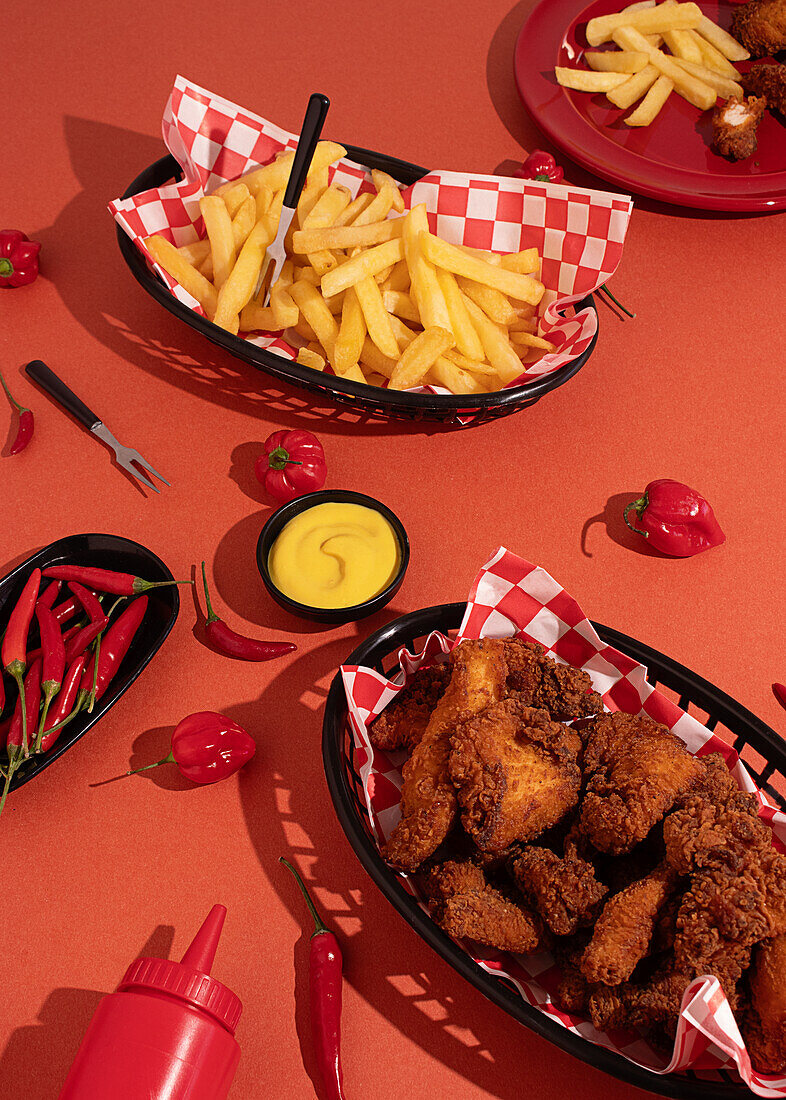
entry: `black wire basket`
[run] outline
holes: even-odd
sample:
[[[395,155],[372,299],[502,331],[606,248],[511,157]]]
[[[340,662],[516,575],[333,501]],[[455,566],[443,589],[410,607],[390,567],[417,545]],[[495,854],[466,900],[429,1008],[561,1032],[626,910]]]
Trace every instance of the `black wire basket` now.
[[[737,1075],[724,1070],[696,1073],[689,1071],[660,1076],[567,1030],[524,1000],[510,983],[487,973],[432,920],[380,856],[372,832],[359,775],[342,679],[337,673],[329,693],[323,726],[322,749],[326,778],[338,819],[360,862],[387,899],[420,936],[480,992],[532,1031],[583,1061],[633,1085],[659,1095],[697,1100],[722,1100],[752,1095]],[[744,707],[704,679],[659,652],[615,630],[592,623],[602,640],[648,668],[648,682],[669,696],[716,735],[735,748],[754,780],[779,808],[786,809],[786,746],[774,731]],[[414,653],[421,649],[431,630],[454,635],[465,611],[464,603],[452,603],[419,610],[388,623],[355,649],[344,663],[370,667],[391,678],[398,670],[397,654],[402,645]]]
[[[593,352],[597,339],[597,330],[589,347],[578,357],[552,373],[538,377],[521,386],[481,395],[447,395],[417,394],[374,387],[313,370],[225,331],[176,299],[148,265],[139,249],[118,224],[116,231],[121,252],[134,277],[152,297],[177,317],[232,354],[276,378],[370,417],[415,421],[438,421],[457,427],[468,427],[505,416],[535,404],[542,396],[564,384],[578,372]],[[384,170],[404,185],[410,185],[427,174],[427,169],[375,152],[346,144],[348,158],[368,168]],[[144,170],[125,190],[123,200],[182,178],[183,172],[174,157],[166,155]],[[596,309],[593,296],[589,295],[569,309],[578,312],[586,308]]]

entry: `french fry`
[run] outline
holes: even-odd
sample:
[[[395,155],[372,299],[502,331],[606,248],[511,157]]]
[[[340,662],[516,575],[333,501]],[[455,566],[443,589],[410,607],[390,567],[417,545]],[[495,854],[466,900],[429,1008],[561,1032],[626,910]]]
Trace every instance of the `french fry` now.
[[[446,303],[457,349],[471,359],[483,359],[483,348],[479,337],[468,314],[456,277],[450,272],[441,268],[435,268],[436,278]]]
[[[287,288],[280,285],[280,279],[270,291],[270,307],[274,320],[276,329],[282,329],[293,327],[297,324],[299,317],[299,309],[292,298]]]
[[[353,381],[365,384],[366,382],[366,378],[359,364],[357,363],[353,363],[343,372],[337,372],[339,376]]]
[[[663,37],[665,42],[675,59],[683,59],[701,65],[703,55],[696,42],[691,36],[691,32],[684,30],[675,30],[664,33]]]
[[[255,198],[249,194],[238,209],[232,221],[232,227],[233,239],[236,252],[240,251],[257,221]]]
[[[297,324],[293,328],[296,333],[304,339],[317,344],[322,347],[318,340],[315,332],[311,326],[306,320],[301,311]]]
[[[706,16],[702,16],[700,23],[696,29],[699,35],[712,45],[715,49],[731,62],[737,62],[749,59],[750,53],[735,39]]]
[[[411,284],[411,296],[417,307],[423,326],[452,330],[452,321],[444,295],[432,265],[423,255],[421,237],[428,228],[428,224],[425,204],[419,204],[411,209],[403,218],[403,238],[406,262],[409,269]]]
[[[369,337],[384,354],[392,358],[397,358],[399,354],[399,348],[391,327],[389,315],[384,307],[379,287],[371,276],[366,276],[354,284],[354,289],[362,311]]]
[[[239,324],[240,329],[245,332],[261,331],[268,332],[282,331],[284,326],[279,329],[270,307],[262,307],[258,301],[250,301],[240,313]]]
[[[397,183],[390,175],[380,170],[373,169],[371,173],[373,181],[378,193],[386,186],[390,188],[393,193],[392,200],[392,208],[399,213],[403,213],[405,208],[404,201]]]
[[[445,352],[443,357],[454,363],[462,369],[471,373],[489,376],[496,376],[496,369],[490,364],[484,361],[474,360],[462,355],[458,350],[454,348]]]
[[[528,248],[517,253],[503,254],[500,258],[500,266],[507,270],[517,272],[523,274],[534,274],[538,272],[540,267],[540,258],[536,248]]]
[[[470,255],[483,260],[496,266],[499,266],[501,262],[501,254],[486,250],[460,244],[456,246]]]
[[[389,276],[385,281],[384,290],[409,292],[411,284],[409,269],[405,259],[395,264]]]
[[[152,235],[144,240],[145,247],[156,262],[190,294],[198,301],[209,318],[213,318],[217,303],[217,293],[214,286],[187,261],[174,245],[159,235]]]
[[[347,291],[343,291],[335,295],[329,296],[323,296],[324,300],[330,311],[335,316],[342,314],[343,305]]]
[[[390,378],[397,364],[398,359],[385,356],[376,346],[371,339],[367,337],[364,341],[363,348],[361,352],[360,361],[363,365],[373,371],[382,375],[386,378]]]
[[[254,197],[256,206],[256,216],[257,220],[269,212],[273,201],[274,193],[269,187],[261,186],[257,191]]]
[[[322,277],[321,288],[324,295],[329,296],[356,284],[367,277],[372,276],[402,259],[404,255],[404,245],[401,238],[396,238],[370,248],[352,257]]]
[[[315,228],[333,225],[337,216],[348,206],[351,199],[351,193],[349,189],[338,183],[334,183],[326,188],[305,218],[302,224],[302,228]]]
[[[219,195],[239,182],[244,183],[252,194],[256,194],[260,187],[266,187],[275,192],[286,188],[294,159],[294,151],[290,150],[266,165],[248,173],[238,180],[222,185],[213,193]],[[346,156],[346,149],[337,143],[326,141],[319,141],[316,146],[311,164],[310,174]]]
[[[624,119],[625,124],[632,127],[641,127],[650,125],[675,87],[668,77],[661,75],[650,89],[635,111]]]
[[[519,346],[537,348],[547,352],[555,352],[556,346],[552,343],[539,336],[523,332],[516,332],[509,334],[509,338],[512,344]]]
[[[237,253],[235,247],[231,219],[222,198],[211,194],[200,199],[199,205],[211,247],[213,262],[214,284],[218,290],[222,287],[234,265]]]
[[[465,394],[485,392],[485,388],[480,381],[443,356],[440,356],[430,368],[426,381],[438,386],[446,388],[454,394]]]
[[[638,51],[586,51],[583,55],[581,60],[585,61],[592,70],[599,71],[614,72],[631,74],[639,72],[647,66],[648,59],[646,54]]]
[[[340,326],[335,345],[335,368],[339,373],[343,373],[353,364],[358,362],[362,351],[367,332],[365,320],[361,307],[354,289],[350,288],[345,295],[342,309]]]
[[[390,323],[400,349],[406,348],[419,333],[408,327],[401,319],[394,315],[389,315]]]
[[[610,91],[622,84],[627,78],[626,74],[617,72],[595,72],[590,70],[566,68],[557,66],[554,71],[558,83],[563,87],[575,90],[595,93]]]
[[[636,28],[622,27],[614,31],[613,38],[616,44],[622,48],[640,50],[648,53],[651,64],[672,81],[676,90],[686,99],[701,110],[707,110],[714,105],[717,97],[715,91],[706,84],[691,75],[678,65],[675,59],[650,46]]]
[[[519,317],[515,323],[508,327],[509,338],[516,332],[523,332],[536,333],[538,325],[536,316],[529,316],[525,317]]]
[[[387,379],[381,374],[374,372],[367,372],[365,375],[365,381],[368,386],[382,387],[386,385]]]
[[[302,318],[311,329],[324,348],[331,365],[335,370],[334,353],[336,340],[339,330],[339,326],[316,288],[310,283],[304,280],[298,280],[289,289],[291,296],[299,308]],[[302,330],[295,325],[297,332]]]
[[[465,297],[465,304],[482,344],[486,359],[495,368],[503,386],[518,377],[522,372],[521,363],[508,337],[506,330],[489,319],[475,303]]]
[[[593,18],[586,24],[586,41],[592,46],[597,46],[613,37],[613,33],[621,27],[631,27],[643,35],[679,29],[687,29],[699,27],[703,14],[696,3],[683,3],[672,5],[661,3],[652,8],[627,11]]]
[[[177,250],[185,261],[197,267],[210,255],[210,243],[208,239],[202,239],[189,244],[178,247]]]
[[[457,282],[461,292],[473,301],[494,321],[505,326],[512,324],[517,320],[517,315],[508,298],[499,291],[491,287],[485,286],[461,276],[457,276]]]
[[[254,295],[266,250],[273,241],[276,231],[274,220],[267,215],[253,227],[231,271],[219,291],[214,323],[231,331],[238,316]]]
[[[735,79],[740,75],[728,59],[707,40],[695,31],[690,31],[692,39],[702,56],[701,63],[706,67],[725,76],[729,79]]]
[[[402,353],[390,380],[390,388],[400,390],[407,389],[418,385],[439,357],[454,344],[453,332],[437,327],[425,329]]]
[[[251,197],[248,187],[243,183],[239,182],[232,187],[221,196],[226,206],[230,219],[234,218],[241,206],[247,199]]]
[[[711,71],[702,65],[697,65],[680,58],[678,62],[682,68],[706,83],[717,91],[718,95],[725,99],[733,97],[741,97],[745,94],[742,85],[716,72]]]
[[[326,361],[324,357],[315,351],[309,349],[301,346],[298,350],[296,361],[300,364],[304,365],[316,370],[322,371],[325,369]]]
[[[654,65],[648,64],[644,70],[632,76],[622,85],[607,94],[607,99],[615,106],[622,109],[626,109],[643,96],[650,87],[655,83],[659,74]]]
[[[382,292],[383,304],[387,312],[405,320],[419,323],[419,314],[409,294],[403,292],[386,290]]]
[[[372,200],[374,196],[368,192],[364,192],[355,199],[338,215],[333,224],[338,227],[350,225],[361,211],[365,210]]]
[[[368,225],[386,218],[393,206],[397,196],[400,200],[400,193],[397,187],[385,183],[382,188],[372,200],[370,204],[356,216],[352,224],[356,226]]]
[[[301,229],[294,233],[292,243],[293,252],[301,255],[315,252],[325,249],[348,249],[379,244],[401,236],[404,218],[385,220],[374,224],[357,226],[337,226],[313,229]]]
[[[489,264],[468,255],[456,247],[426,231],[421,231],[419,238],[420,246],[426,259],[438,266],[486,286],[491,286],[503,293],[535,305],[541,300],[545,289],[542,283],[528,275],[524,275]]]

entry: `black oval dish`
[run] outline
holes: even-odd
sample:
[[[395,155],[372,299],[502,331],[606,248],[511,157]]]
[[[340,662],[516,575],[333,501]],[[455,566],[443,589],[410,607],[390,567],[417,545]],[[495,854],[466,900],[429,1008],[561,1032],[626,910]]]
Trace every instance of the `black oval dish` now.
[[[398,875],[382,860],[374,840],[348,723],[346,699],[340,672],[331,684],[323,725],[322,747],[324,770],[337,817],[361,864],[387,899],[423,939],[483,995],[529,1029],[584,1062],[650,1093],[687,1100],[743,1100],[752,1094],[737,1076],[724,1069],[699,1076],[692,1071],[660,1076],[562,1027],[557,1021],[526,1002],[509,982],[489,975],[421,909],[417,899],[405,891]],[[783,787],[786,777],[786,744],[773,730],[735,700],[693,672],[659,652],[615,630],[593,622],[601,640],[646,666],[648,682],[677,695],[680,708],[694,710],[694,716],[735,748],[762,791],[781,809],[786,809],[786,800],[773,784],[773,779]],[[416,653],[433,629],[447,635],[459,627],[466,604],[454,603],[422,609],[387,623],[358,646],[343,663],[371,667],[391,678],[398,670],[398,650],[403,646]]]
[[[297,616],[314,621],[336,625],[365,618],[384,607],[400,588],[407,570],[410,556],[410,546],[406,531],[398,517],[385,505],[374,498],[360,493],[344,490],[323,490],[299,497],[283,505],[268,518],[258,539],[256,554],[258,568],[268,592],[279,605]],[[401,554],[399,567],[391,583],[380,593],[367,601],[347,608],[325,609],[302,604],[287,597],[273,582],[268,567],[268,558],[275,539],[286,524],[296,515],[320,504],[333,502],[358,504],[377,511],[390,523],[397,537]]]
[[[415,421],[440,421],[462,429],[513,413],[533,405],[542,397],[570,380],[588,360],[597,343],[598,329],[588,348],[577,358],[549,374],[537,377],[521,386],[479,395],[436,395],[411,393],[375,387],[316,371],[258,346],[217,326],[178,300],[148,265],[142,253],[118,224],[116,230],[119,247],[132,274],[147,293],[178,318],[233,355],[255,366],[269,375],[336,403],[343,404],[364,415]],[[410,185],[428,173],[426,169],[384,154],[345,144],[349,159],[370,169],[382,169],[404,185]],[[123,199],[183,178],[183,171],[173,156],[166,155],[145,169],[126,189]],[[575,312],[590,308],[598,314],[591,294],[575,304]]]
[[[166,565],[152,552],[136,542],[114,535],[91,533],[65,537],[35,553],[0,581],[0,633],[4,630],[13,607],[33,569],[65,564],[95,567],[130,573],[150,581],[169,581],[174,579]],[[134,682],[160,648],[176,621],[180,604],[178,587],[173,585],[150,590],[146,614],[120,667],[103,698],[97,702],[91,714],[83,713],[66,726],[50,752],[24,766],[15,776],[10,786],[12,792],[36,776],[58,758],[95,725]],[[63,583],[56,603],[68,598],[67,584]],[[6,686],[13,683],[6,677]]]

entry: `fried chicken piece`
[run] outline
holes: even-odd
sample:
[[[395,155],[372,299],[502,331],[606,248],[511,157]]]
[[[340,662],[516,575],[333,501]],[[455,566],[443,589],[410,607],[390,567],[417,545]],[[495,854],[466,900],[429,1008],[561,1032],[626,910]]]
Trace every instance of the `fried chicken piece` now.
[[[433,711],[444,693],[450,678],[450,668],[448,664],[441,664],[418,670],[410,682],[383,711],[369,728],[370,741],[374,747],[387,752],[404,749],[411,753],[422,739]]]
[[[705,769],[685,794],[685,798],[700,796],[706,801],[720,805],[725,805],[732,796],[740,793],[740,788],[730,771],[721,753],[716,752],[697,757]],[[684,798],[680,797],[675,804],[678,807],[682,805]]]
[[[593,936],[583,955],[580,966],[584,975],[590,982],[616,986],[630,977],[639,961],[647,954],[652,940],[657,917],[675,887],[678,876],[668,864],[663,863],[649,875],[610,898],[606,903],[594,927]]]
[[[569,939],[556,941],[553,950],[554,957],[560,968],[561,974],[555,997],[557,1003],[564,1011],[581,1015],[587,1012],[590,995],[595,987],[588,983],[581,971],[579,964],[588,939],[587,931],[582,931]]]
[[[395,827],[382,854],[393,867],[406,872],[414,872],[423,861],[434,853],[453,827],[457,814],[456,793],[447,770],[451,736],[460,721],[478,714],[503,696],[507,674],[503,643],[492,639],[462,642],[451,653],[451,678],[429,721],[423,737],[404,766],[401,800],[401,819]]]
[[[778,52],[786,48],[786,2],[782,0],[749,0],[749,2],[735,7],[733,12],[730,33],[755,57],[764,57]]]
[[[618,712],[596,718],[589,729],[584,753],[583,768],[588,781],[580,816],[580,827],[599,851],[617,855],[627,853],[650,832],[683,792],[703,774],[699,760],[688,752],[681,740],[663,726],[646,717]]]
[[[581,744],[579,736],[567,727],[551,721],[547,712],[524,705],[517,696],[510,696],[457,727],[452,737],[449,769],[462,811],[462,824],[480,849],[489,852],[502,851],[516,841],[530,840],[559,821],[578,801],[581,776],[576,760]]]
[[[786,1074],[786,935],[781,935],[764,942],[757,948],[750,972],[749,983],[751,997],[749,1010],[743,1018],[742,1031],[753,1067],[761,1073]]]
[[[772,842],[771,830],[757,815],[756,797],[737,788],[724,804],[711,803],[701,796],[688,796],[683,799],[681,807],[667,816],[664,822],[663,833],[667,861],[682,875],[708,867],[726,868],[730,871],[742,870],[752,858],[762,856],[770,850]]]
[[[769,108],[786,116],[786,64],[762,64],[754,66],[746,73],[740,76],[740,80],[746,93],[750,95],[761,96],[765,98]]]
[[[712,118],[713,135],[712,140],[713,147],[720,155],[737,160],[746,159],[757,150],[757,138],[756,133],[767,106],[767,101],[764,97],[748,96],[743,98],[731,97],[725,102],[719,103],[715,106]]]
[[[467,937],[489,946],[514,953],[531,954],[538,950],[541,942],[542,927],[537,917],[505,896],[501,891],[489,884],[482,869],[471,862],[448,861],[431,869],[426,877],[426,890],[433,919],[445,931],[458,938]]]
[[[542,645],[514,639],[506,642],[506,659],[509,669],[508,683],[511,690],[519,694],[526,705],[547,710],[552,719],[562,721],[603,713],[603,704],[599,695],[592,690],[592,681],[587,673],[572,666],[560,664],[546,655]]]
[[[561,858],[547,848],[533,846],[524,849],[509,865],[512,877],[522,894],[534,907],[554,934],[564,936],[574,933],[579,927],[590,923],[607,891],[607,887],[596,879],[593,865],[576,854],[574,849]]]

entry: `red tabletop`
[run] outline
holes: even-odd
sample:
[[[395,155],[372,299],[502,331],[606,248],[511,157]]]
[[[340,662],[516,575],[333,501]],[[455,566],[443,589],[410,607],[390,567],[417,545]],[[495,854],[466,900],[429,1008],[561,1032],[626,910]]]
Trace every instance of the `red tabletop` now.
[[[0,364],[20,400],[36,409],[37,433],[27,452],[7,458],[6,414],[0,401],[4,498],[0,574],[52,539],[82,531],[108,531],[142,541],[181,576],[206,557],[217,606],[238,629],[298,643],[298,652],[270,666],[234,663],[201,645],[193,603],[186,590],[179,620],[156,660],[105,719],[47,772],[10,798],[0,824],[3,858],[0,1096],[55,1097],[98,1000],[139,953],[179,956],[214,901],[229,910],[214,973],[244,1000],[238,1037],[243,1052],[231,1098],[306,1098],[318,1093],[307,1011],[308,917],[293,880],[276,860],[287,853],[309,877],[324,915],[341,935],[345,951],[344,1066],[348,1097],[562,1098],[579,1090],[587,1100],[622,1100],[634,1091],[552,1048],[489,1004],[425,946],[380,895],[357,862],[333,814],[322,771],[320,737],[323,702],[334,671],[359,638],[405,610],[464,597],[476,570],[500,542],[545,567],[598,619],[661,649],[736,697],[780,732],[786,725],[769,685],[786,677],[783,643],[784,521],[783,273],[786,215],[724,217],[637,201],[614,291],[638,317],[623,323],[601,305],[598,350],[576,378],[529,410],[472,431],[361,421],[277,383],[220,351],[159,307],[134,283],[121,258],[106,203],[163,151],[159,120],[176,72],[293,130],[298,127],[309,91],[322,90],[333,100],[325,135],[441,169],[503,171],[543,140],[520,106],[512,73],[513,44],[532,4],[459,0],[381,5],[290,0],[286,5],[162,3],[46,5],[31,18],[29,6],[12,0],[3,7],[4,168],[2,222],[42,241],[42,276],[34,286],[0,295]],[[253,547],[269,509],[251,469],[265,436],[279,425],[317,430],[327,450],[330,486],[357,489],[389,503],[407,525],[413,550],[409,575],[392,605],[374,618],[346,628],[325,629],[293,619],[269,599],[256,572]],[[621,505],[661,475],[685,480],[708,495],[729,538],[725,546],[692,559],[669,560],[647,553],[621,525]],[[209,788],[192,787],[171,768],[101,786],[120,772],[164,756],[174,723],[200,708],[224,711],[255,734],[259,753],[239,777]],[[161,495],[146,499],[111,463],[103,447],[28,382],[20,368],[41,357],[173,483]],[[569,181],[604,188],[602,183],[567,163]]]

